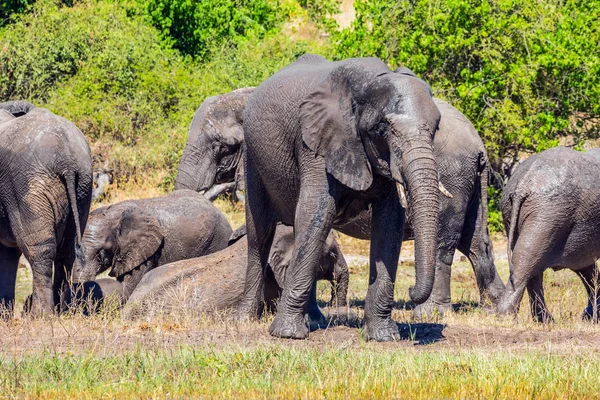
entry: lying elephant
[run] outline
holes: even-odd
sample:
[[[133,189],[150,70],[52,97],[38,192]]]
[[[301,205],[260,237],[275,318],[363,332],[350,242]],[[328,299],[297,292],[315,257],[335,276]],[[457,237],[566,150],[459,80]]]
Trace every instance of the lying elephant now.
[[[496,304],[505,288],[494,266],[492,245],[487,228],[487,190],[489,167],[485,147],[476,130],[466,117],[448,103],[434,98],[435,103],[441,115],[439,126],[434,138],[434,150],[438,165],[439,178],[452,197],[440,197],[439,226],[434,288],[428,301],[414,309],[414,316],[418,317],[451,310],[450,285],[452,260],[456,249],[467,256],[473,267],[482,303]],[[176,188],[185,188],[202,192],[212,200],[225,191],[235,195],[236,190],[243,190],[243,163],[241,159],[243,136],[242,130],[243,110],[255,88],[245,88],[207,99],[199,108],[190,127],[187,142],[177,176]],[[370,232],[370,212],[366,212],[345,227],[354,236],[368,240]],[[407,227],[404,234],[404,239],[412,239],[414,235],[411,227],[412,215],[409,208]],[[399,68],[395,72],[399,74],[413,74],[409,69]]]
[[[43,108],[37,108],[25,101],[0,103],[0,304],[8,309],[8,316],[13,314],[15,287],[19,257],[23,254],[31,265],[33,280],[33,292],[29,309],[33,315],[51,314],[59,302],[59,295],[66,287],[67,277],[73,266],[83,263],[83,245],[81,237],[86,224],[91,202],[92,182],[92,165],[90,149],[84,136],[75,125]]]
[[[83,239],[86,248],[85,257],[86,263],[84,267],[74,269],[74,281],[79,283],[93,280],[98,274],[110,268],[110,274],[123,284],[123,299],[126,301],[144,275],[153,268],[176,261],[209,254],[227,247],[232,230],[225,216],[219,211],[203,196],[193,191],[183,190],[155,198],[122,202],[95,210],[91,213]]]
[[[170,313],[184,310],[198,312],[216,311],[234,308],[242,297],[247,263],[247,243],[244,226],[233,233],[230,247],[203,257],[175,262],[155,269],[145,275],[129,298],[124,311],[125,315],[131,316],[148,315],[160,307],[162,312]],[[270,255],[265,287],[265,302],[270,311],[275,311],[277,302],[280,296],[293,249],[293,228],[282,225],[278,225]],[[347,264],[331,234],[327,241],[321,260],[317,279],[325,279],[331,281],[333,285],[331,306],[336,307],[345,307],[348,285],[348,271]]]
[[[592,312],[600,300],[598,296],[599,278],[596,262],[600,257],[600,247],[598,243],[600,228],[600,153],[591,150],[588,154],[563,147],[557,147],[532,156],[519,165],[509,180],[502,195],[501,204],[505,228],[508,238],[508,252],[510,267],[510,275],[506,290],[497,307],[499,314],[517,314],[525,289],[528,291],[532,316],[538,321],[546,322],[552,319],[545,302],[543,287],[543,271],[549,268],[557,269],[568,268],[574,270],[581,279],[587,291],[589,300],[583,316],[597,321],[598,315]]]

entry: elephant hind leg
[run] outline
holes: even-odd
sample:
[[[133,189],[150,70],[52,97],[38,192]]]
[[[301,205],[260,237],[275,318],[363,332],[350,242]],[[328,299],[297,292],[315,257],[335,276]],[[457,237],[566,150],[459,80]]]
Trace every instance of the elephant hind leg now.
[[[575,271],[582,281],[587,292],[588,296],[588,305],[584,311],[582,317],[584,319],[589,319],[598,324],[600,313],[600,272],[594,263],[592,265],[580,270]]]
[[[544,296],[543,283],[543,271],[530,279],[527,285],[527,289],[529,297],[531,313],[533,318],[538,322],[545,323],[551,322],[553,319],[547,307]]]
[[[21,252],[16,248],[11,248],[1,245],[0,246],[0,319],[7,319],[12,318],[14,312],[15,290],[18,267],[18,263]]]
[[[260,318],[264,308],[264,287],[269,255],[274,236],[277,221],[270,203],[268,193],[254,170],[245,169],[248,171],[246,177],[247,196],[246,203],[246,224],[248,247],[247,266],[246,271],[244,291],[242,298],[237,306],[236,319],[243,320]]]

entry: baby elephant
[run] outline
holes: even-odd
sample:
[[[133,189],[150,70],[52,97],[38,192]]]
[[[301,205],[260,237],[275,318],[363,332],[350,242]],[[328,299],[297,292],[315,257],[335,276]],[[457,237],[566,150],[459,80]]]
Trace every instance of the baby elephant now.
[[[533,317],[540,322],[546,322],[552,319],[545,304],[543,288],[543,271],[548,268],[558,269],[567,268],[574,270],[583,282],[589,297],[589,303],[582,317],[597,320],[598,315],[593,315],[594,305],[598,303],[598,274],[594,263],[600,256],[600,157],[559,146],[530,157],[517,168],[507,184],[502,196],[501,205],[505,227],[508,237],[508,255],[510,266],[510,278],[505,291],[497,307],[499,313],[517,313],[525,288],[527,288]]]
[[[122,202],[95,210],[90,215],[83,238],[85,245],[85,265],[82,269],[74,268],[74,282],[91,281],[100,273],[110,268],[110,275],[123,283],[123,300],[126,301],[145,273],[158,266],[180,260],[206,255],[227,247],[232,231],[227,219],[201,194],[188,190],[181,190],[162,197]]]

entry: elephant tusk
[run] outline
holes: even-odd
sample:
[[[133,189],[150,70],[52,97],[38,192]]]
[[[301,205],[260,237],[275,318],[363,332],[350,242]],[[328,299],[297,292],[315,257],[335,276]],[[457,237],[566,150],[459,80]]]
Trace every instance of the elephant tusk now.
[[[400,183],[397,183],[397,187],[400,200],[401,204],[404,209],[406,209],[408,208],[408,204],[406,195],[404,185]]]
[[[441,181],[439,181],[439,185],[438,186],[441,193],[445,196],[449,198],[453,198],[452,194],[445,188]]]

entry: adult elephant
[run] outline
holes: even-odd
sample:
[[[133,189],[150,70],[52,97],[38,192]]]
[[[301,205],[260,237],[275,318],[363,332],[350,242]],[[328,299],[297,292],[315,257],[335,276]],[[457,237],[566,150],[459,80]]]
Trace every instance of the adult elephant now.
[[[276,73],[256,88],[248,100],[243,122],[245,147],[246,217],[248,236],[248,263],[243,300],[238,308],[238,318],[256,316],[261,308],[264,272],[277,221],[295,227],[295,247],[277,313],[269,329],[273,336],[288,338],[305,338],[310,330],[304,316],[306,312],[313,318],[322,319],[319,307],[307,307],[322,247],[332,227],[338,227],[354,218],[362,211],[372,206],[370,279],[365,308],[365,338],[382,341],[400,338],[398,328],[391,318],[395,279],[406,211],[399,200],[406,195],[413,209],[416,241],[416,285],[410,289],[410,296],[417,304],[426,301],[433,287],[438,224],[438,179],[432,144],[440,116],[427,85],[417,78],[393,73],[380,59],[368,58],[330,62],[319,56],[306,55]]]
[[[504,285],[495,268],[492,245],[487,226],[487,190],[489,167],[486,150],[476,130],[464,115],[444,101],[434,98],[441,116],[438,130],[434,138],[434,151],[439,173],[439,180],[453,196],[440,198],[439,229],[434,288],[427,302],[416,307],[412,314],[417,318],[451,310],[450,286],[452,261],[456,248],[466,255],[472,265],[480,293],[480,305],[496,304],[504,289]],[[180,171],[185,170],[187,176],[194,176],[199,181],[206,182],[206,196],[213,199],[223,192],[243,188],[243,163],[232,163],[231,159],[212,152],[213,148],[227,148],[229,153],[242,153],[242,143],[238,140],[242,117],[234,124],[209,119],[203,122],[202,115],[196,114],[194,131],[190,130],[190,138],[185,150],[196,163],[180,164]],[[344,226],[344,230],[359,238],[369,239],[371,214],[368,209],[357,218]],[[208,104],[201,106],[199,110],[213,108],[209,115],[241,115],[237,107],[245,107],[245,102],[219,101],[210,100]],[[230,178],[217,181],[213,172],[201,166],[208,164],[207,157],[218,166],[212,170],[224,171],[220,174]],[[410,208],[403,240],[414,239]],[[399,68],[394,72],[414,76],[407,68]],[[240,92],[251,93],[254,88],[244,88]],[[237,97],[234,93],[222,95],[224,99],[230,96]],[[239,160],[239,156],[232,159]]]
[[[600,207],[600,153],[596,150],[583,153],[564,147],[556,147],[531,156],[517,167],[508,182],[503,192],[500,204],[508,240],[508,254],[510,274],[506,290],[498,304],[497,311],[501,314],[517,314],[525,289],[529,293],[530,307],[533,318],[540,322],[547,322],[553,320],[544,300],[543,272],[549,268],[556,270],[568,268],[576,272],[585,286],[588,296],[588,305],[583,314],[583,318],[591,318],[597,323],[600,298],[598,291],[599,279],[596,263],[600,256]]]
[[[92,173],[90,149],[83,134],[71,122],[48,111],[25,102],[0,103],[0,300],[12,315],[15,292],[15,285],[19,258],[22,253],[31,265],[33,276],[33,290],[30,309],[34,315],[51,313],[58,302],[60,291],[66,289],[66,279],[73,266],[83,263],[84,248],[81,238],[89,212],[92,188]]]
[[[109,275],[117,278],[123,285],[123,300],[126,301],[144,275],[153,268],[176,261],[206,255],[227,247],[232,230],[225,216],[201,194],[188,190],[182,190],[160,197],[147,199],[127,201],[94,210],[91,214],[83,238],[86,249],[85,256],[86,264],[74,270],[74,277],[77,282],[92,281],[100,273],[110,269]]]

